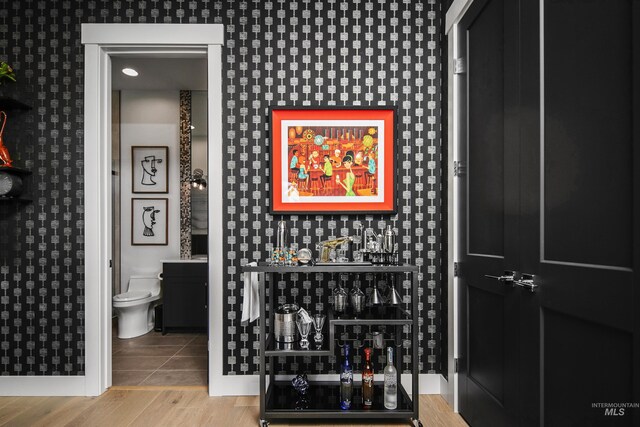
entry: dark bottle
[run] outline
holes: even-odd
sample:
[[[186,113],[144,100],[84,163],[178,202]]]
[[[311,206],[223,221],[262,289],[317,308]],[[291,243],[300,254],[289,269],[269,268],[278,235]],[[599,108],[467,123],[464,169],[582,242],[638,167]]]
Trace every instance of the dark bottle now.
[[[368,347],[364,349],[365,357],[365,362],[364,367],[362,373],[362,383],[363,403],[364,407],[370,407],[373,402],[374,378],[374,372],[372,367],[371,358],[373,349]]]
[[[341,408],[346,410],[351,408],[353,392],[353,373],[352,366],[349,359],[350,353],[350,344],[344,344],[344,359],[341,366],[340,377],[340,404]]]

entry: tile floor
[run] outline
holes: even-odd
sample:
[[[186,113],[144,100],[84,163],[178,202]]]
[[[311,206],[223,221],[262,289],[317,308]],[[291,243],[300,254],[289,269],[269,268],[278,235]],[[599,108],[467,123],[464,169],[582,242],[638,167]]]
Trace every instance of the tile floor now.
[[[203,333],[169,333],[164,336],[159,332],[153,331],[140,337],[129,339],[117,339],[117,322],[113,327],[112,386],[190,386],[207,385],[207,336]]]

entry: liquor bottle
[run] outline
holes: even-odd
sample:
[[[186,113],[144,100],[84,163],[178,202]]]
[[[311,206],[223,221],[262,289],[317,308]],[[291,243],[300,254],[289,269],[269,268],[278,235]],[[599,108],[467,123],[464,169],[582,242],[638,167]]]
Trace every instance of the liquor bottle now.
[[[387,364],[384,370],[384,404],[386,409],[396,409],[397,405],[397,371],[393,363],[393,347],[387,347]]]
[[[353,389],[353,373],[352,366],[349,359],[350,353],[350,344],[344,344],[344,359],[341,366],[340,377],[340,405],[342,409],[350,409],[352,401]]]
[[[374,373],[371,362],[372,348],[368,347],[364,349],[365,357],[365,362],[364,367],[362,373],[362,383],[363,403],[364,407],[369,407],[372,405],[373,401],[374,377]]]

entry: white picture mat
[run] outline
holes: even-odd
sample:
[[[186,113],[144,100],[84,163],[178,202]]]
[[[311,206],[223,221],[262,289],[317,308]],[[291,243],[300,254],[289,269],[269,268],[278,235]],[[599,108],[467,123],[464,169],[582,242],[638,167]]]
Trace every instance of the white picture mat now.
[[[131,163],[132,170],[132,193],[168,193],[168,146],[155,146],[151,147],[139,146],[132,146],[132,153]],[[153,164],[155,167],[155,173],[150,169]]]
[[[282,203],[352,203],[356,202],[367,203],[380,203],[384,202],[384,183],[385,179],[384,175],[385,159],[385,133],[384,120],[341,120],[327,119],[325,120],[282,120],[280,140],[281,148],[281,173],[282,179],[280,184],[282,197]],[[374,196],[359,196],[355,197],[335,196],[318,196],[290,197],[288,194],[288,172],[289,168],[288,149],[288,130],[290,126],[315,127],[334,127],[338,128],[359,127],[370,127],[377,126],[378,130],[378,177],[377,194]]]
[[[132,208],[132,245],[166,245],[168,233],[167,215],[168,209],[168,199],[139,199],[133,198],[131,204]],[[153,233],[153,235],[145,235],[146,228],[146,234]]]

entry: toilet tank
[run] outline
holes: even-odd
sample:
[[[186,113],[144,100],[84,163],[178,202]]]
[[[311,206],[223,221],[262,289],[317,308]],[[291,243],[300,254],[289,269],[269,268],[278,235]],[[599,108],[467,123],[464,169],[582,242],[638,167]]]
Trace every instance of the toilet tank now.
[[[130,276],[129,283],[128,292],[135,291],[148,291],[155,295],[159,294],[161,287],[159,278],[156,276]]]

